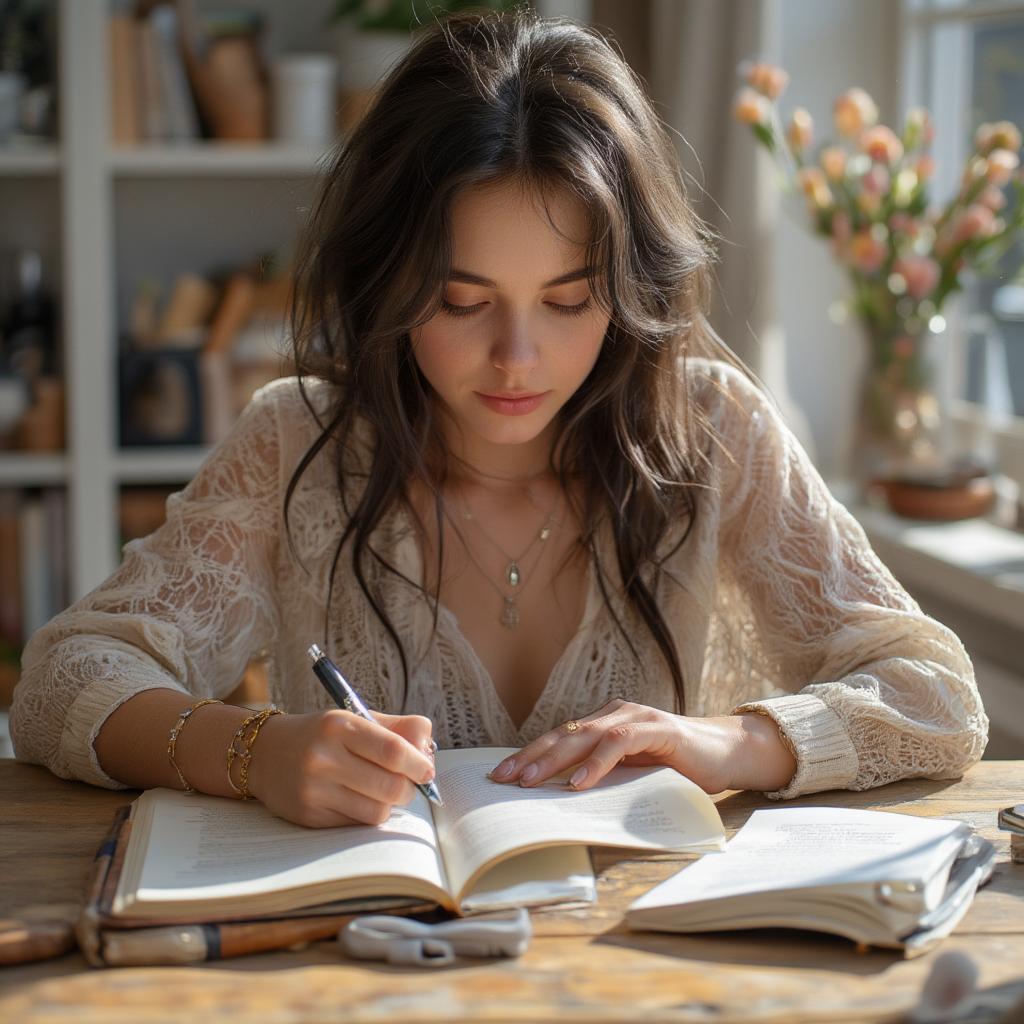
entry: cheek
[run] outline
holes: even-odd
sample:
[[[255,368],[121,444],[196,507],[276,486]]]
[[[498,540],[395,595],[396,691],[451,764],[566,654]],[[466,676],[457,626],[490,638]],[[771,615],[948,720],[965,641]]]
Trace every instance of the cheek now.
[[[467,347],[454,340],[452,332],[446,330],[439,325],[427,324],[411,335],[413,355],[421,372],[434,389],[439,392],[444,392],[447,384],[456,380],[467,365]]]

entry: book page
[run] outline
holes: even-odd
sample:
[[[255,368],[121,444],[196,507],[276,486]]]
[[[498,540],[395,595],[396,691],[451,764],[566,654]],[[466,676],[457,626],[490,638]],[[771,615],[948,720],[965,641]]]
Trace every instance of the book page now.
[[[242,901],[256,894],[303,888],[330,880],[400,876],[423,879],[447,891],[447,881],[438,848],[428,803],[419,793],[407,807],[397,807],[384,825],[308,828],[276,817],[261,804],[155,788],[139,797],[139,826],[133,830],[114,913],[124,906],[123,896],[137,890],[136,905],[156,906],[194,901]],[[132,849],[134,838],[145,839],[149,839]]]
[[[509,852],[557,844],[602,845],[655,849],[720,849],[724,844],[724,830],[714,802],[699,787],[672,769],[662,767],[616,768],[593,789],[577,792],[568,788],[564,781],[550,781],[538,787],[525,788],[515,784],[502,784],[489,780],[485,774],[515,748],[480,748],[438,752],[436,781],[445,806],[434,808],[434,819],[452,891],[458,899],[479,872]]]
[[[781,891],[835,888],[834,898],[841,898],[842,887],[867,883],[890,882],[897,905],[902,900],[908,913],[918,913],[927,902],[932,879],[951,864],[970,829],[963,822],[887,812],[823,807],[757,809],[728,845],[724,854],[707,857],[686,867],[639,898],[628,908],[630,913],[663,907],[673,907]]]

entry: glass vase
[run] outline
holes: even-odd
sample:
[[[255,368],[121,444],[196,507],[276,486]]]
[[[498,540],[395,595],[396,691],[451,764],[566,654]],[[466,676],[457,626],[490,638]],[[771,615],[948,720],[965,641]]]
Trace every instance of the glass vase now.
[[[936,338],[926,325],[911,331],[903,323],[886,327],[863,321],[861,325],[867,348],[856,413],[851,469],[855,482],[864,493],[877,481],[921,479],[939,471],[943,465],[941,408],[936,385]]]

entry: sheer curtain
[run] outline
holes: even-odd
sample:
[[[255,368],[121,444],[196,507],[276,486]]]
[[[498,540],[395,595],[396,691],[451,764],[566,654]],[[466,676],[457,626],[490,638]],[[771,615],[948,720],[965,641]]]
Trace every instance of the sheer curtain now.
[[[769,156],[756,145],[747,128],[731,120],[732,99],[738,85],[737,66],[746,58],[761,58],[778,63],[781,46],[781,0],[592,0],[591,20],[595,27],[612,35],[633,68],[644,79],[660,116],[669,125],[687,177],[688,191],[698,213],[720,235],[716,296],[711,311],[711,323],[734,352],[757,374],[775,398],[785,419],[814,458],[814,448],[806,418],[790,399],[786,383],[784,334],[778,318],[772,242],[780,208]]]

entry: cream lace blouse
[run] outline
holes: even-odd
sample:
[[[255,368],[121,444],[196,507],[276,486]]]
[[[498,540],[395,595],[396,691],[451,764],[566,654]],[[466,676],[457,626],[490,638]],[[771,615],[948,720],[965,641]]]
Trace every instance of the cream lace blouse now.
[[[797,758],[797,772],[778,798],[835,788],[863,789],[906,777],[955,778],[982,756],[988,727],[967,655],[954,633],[924,614],[876,557],[857,522],[836,502],[765,394],[724,363],[690,359],[686,367],[693,398],[704,406],[723,444],[711,447],[711,488],[702,492],[693,533],[673,557],[657,592],[660,606],[674,634],[684,674],[687,715],[707,716],[748,710],[772,716]],[[33,634],[26,648],[9,720],[17,759],[46,765],[56,775],[113,789],[127,788],[102,771],[92,745],[106,717],[130,696],[152,687],[175,688],[189,695],[223,697],[232,690],[252,658],[268,657],[272,699],[287,712],[307,713],[333,706],[308,666],[305,649],[323,638],[328,572],[343,522],[331,458],[322,451],[302,479],[289,511],[294,547],[286,539],[282,513],[283,494],[293,469],[319,431],[292,378],[275,381],[256,394],[227,439],[211,454],[190,484],[168,500],[166,524],[149,536],[126,544],[122,565],[110,578]],[[615,626],[592,571],[583,619],[527,719],[517,729],[454,616],[441,606],[436,634],[429,599],[390,573],[373,578],[410,656],[408,712],[430,716],[439,746],[519,745],[616,697],[673,711],[678,709],[668,669],[646,631],[612,594],[641,657],[637,661]],[[371,707],[398,713],[404,679],[398,655],[341,557],[327,635],[332,654]],[[394,512],[379,525],[374,545],[410,579],[422,580],[418,541],[404,513]],[[310,391],[317,406],[329,399],[328,385],[315,382]]]

